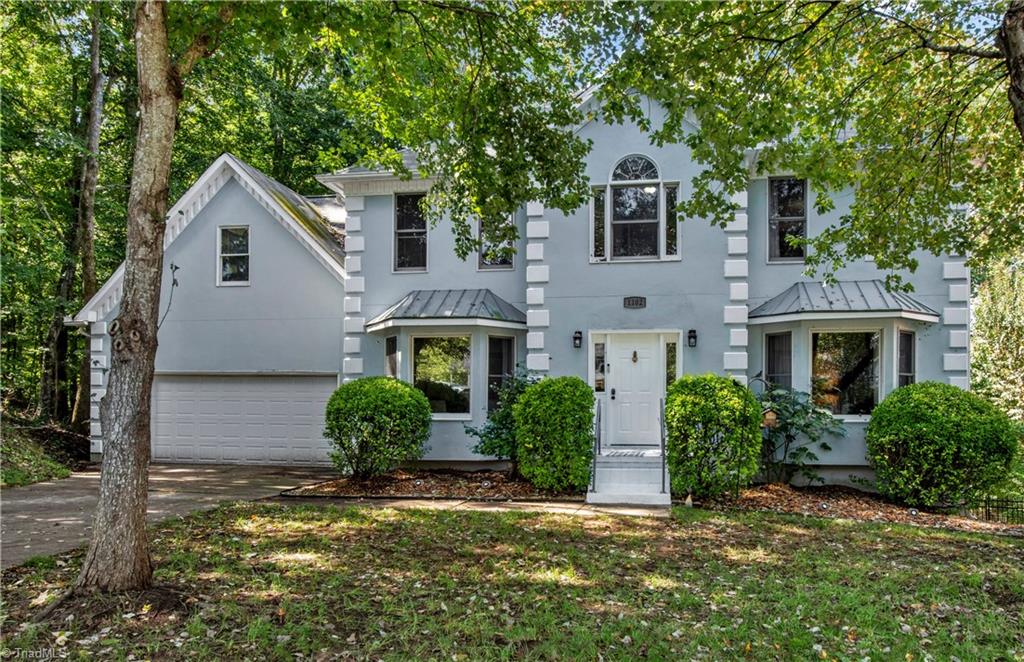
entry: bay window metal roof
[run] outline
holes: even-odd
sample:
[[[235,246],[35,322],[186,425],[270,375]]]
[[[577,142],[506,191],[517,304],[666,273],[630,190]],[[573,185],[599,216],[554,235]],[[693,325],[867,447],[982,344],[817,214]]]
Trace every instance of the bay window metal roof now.
[[[857,317],[903,317],[936,323],[939,319],[939,313],[908,294],[901,292],[889,292],[882,280],[865,280],[861,281],[839,281],[830,285],[820,282],[797,282],[781,293],[753,309],[748,315],[751,325],[798,319]]]
[[[365,325],[369,332],[393,326],[470,325],[476,324],[517,328],[526,328],[526,315],[514,306],[496,295],[488,289],[452,289],[448,290],[414,290]]]

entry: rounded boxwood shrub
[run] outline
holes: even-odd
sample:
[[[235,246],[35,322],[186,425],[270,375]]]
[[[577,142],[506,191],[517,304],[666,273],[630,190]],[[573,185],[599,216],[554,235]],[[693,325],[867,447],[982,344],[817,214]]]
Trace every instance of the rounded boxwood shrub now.
[[[585,489],[589,482],[593,439],[593,416],[594,394],[590,387],[579,377],[543,378],[526,387],[513,406],[519,473],[537,487],[550,490]]]
[[[667,463],[673,492],[701,497],[715,496],[748,483],[758,472],[758,460],[762,445],[761,430],[761,410],[754,393],[730,377],[707,375],[681,377],[669,387],[666,400]]]
[[[366,377],[344,384],[335,391],[327,403],[325,435],[333,444],[332,460],[338,469],[358,479],[365,479],[388,472],[404,461],[416,460],[422,457],[431,426],[431,408],[428,400],[419,390],[406,383],[390,377]]]
[[[868,458],[877,476],[877,487],[883,495],[913,505],[958,504],[982,495],[1005,479],[1014,459],[1019,441],[1019,430],[1004,413],[979,396],[951,385],[935,382],[922,382],[897,389],[873,410],[866,434]]]

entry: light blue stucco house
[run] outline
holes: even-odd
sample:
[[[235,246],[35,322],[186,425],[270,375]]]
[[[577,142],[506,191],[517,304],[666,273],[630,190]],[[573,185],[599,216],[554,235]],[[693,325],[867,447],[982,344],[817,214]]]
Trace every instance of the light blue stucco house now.
[[[720,373],[745,382],[758,377],[808,392],[845,422],[847,431],[820,460],[819,474],[838,483],[865,471],[864,430],[873,406],[899,385],[928,379],[968,387],[969,274],[963,257],[921,254],[910,295],[886,292],[884,274],[869,260],[848,264],[830,287],[804,275],[803,250],[785,241],[789,234],[813,236],[840,219],[854,193],[838,195],[834,212],[818,215],[809,183],[784,174],[751,177],[732,222],[724,229],[695,218],[681,223],[672,212],[675,201],[687,196],[698,169],[685,145],[653,146],[639,126],[609,125],[595,119],[577,129],[593,145],[585,166],[594,192],[589,204],[568,215],[530,202],[514,216],[520,236],[511,260],[475,255],[464,261],[455,257],[453,234],[445,222],[429,228],[417,204],[432,182],[354,167],[318,177],[332,194],[304,199],[231,155],[219,157],[172,209],[168,217],[163,298],[153,402],[153,458],[158,461],[311,464],[328,462],[322,433],[324,403],[338,383],[367,375],[391,375],[423,387],[436,413],[426,461],[468,467],[494,460],[475,454],[465,426],[483,424],[493,403],[492,388],[519,365],[539,375],[578,375],[594,387],[601,411],[601,449],[593,501],[662,502],[659,409],[668,382],[681,374]],[[92,355],[92,451],[103,451],[98,409],[109,362],[108,324],[118,313],[120,269],[70,323],[89,327]]]

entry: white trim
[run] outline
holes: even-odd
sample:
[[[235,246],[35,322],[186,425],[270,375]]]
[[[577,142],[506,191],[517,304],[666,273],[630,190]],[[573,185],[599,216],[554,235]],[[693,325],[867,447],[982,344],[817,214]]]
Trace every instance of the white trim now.
[[[495,320],[483,318],[421,318],[411,319],[400,318],[391,319],[365,326],[366,332],[375,332],[392,328],[411,327],[447,327],[451,326],[499,328],[525,331],[527,327],[526,323],[509,321]]]
[[[300,377],[306,376],[313,377],[322,377],[335,376],[339,373],[335,371],[272,371],[262,370],[240,371],[235,370],[213,371],[180,370],[156,370],[154,376],[208,376],[212,377],[223,376],[231,377],[238,376],[261,376],[272,377],[276,376],[287,377],[291,376]]]
[[[826,321],[863,320],[870,319],[888,319],[897,318],[932,323],[940,322],[938,316],[934,315],[904,311],[865,311],[853,312],[836,311],[832,312],[796,313],[772,316],[749,318],[747,325],[763,325],[780,323],[821,320]]]
[[[238,225],[229,224],[225,225],[218,225],[216,228],[216,287],[249,287],[251,280],[252,231],[250,225]],[[248,279],[244,281],[222,281],[223,267],[223,257],[239,257],[244,255],[249,260],[248,271]],[[247,253],[230,254],[224,255],[222,247],[222,231],[226,229],[230,230],[245,229],[247,241]]]

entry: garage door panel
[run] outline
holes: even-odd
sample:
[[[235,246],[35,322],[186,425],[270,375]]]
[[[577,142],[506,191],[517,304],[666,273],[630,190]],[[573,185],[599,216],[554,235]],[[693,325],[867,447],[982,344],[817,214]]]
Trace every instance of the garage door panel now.
[[[325,464],[329,462],[328,444],[323,438],[323,418],[326,402],[336,386],[336,377],[218,376],[179,376],[159,375],[154,384],[153,407],[153,459],[166,461],[270,464]]]

